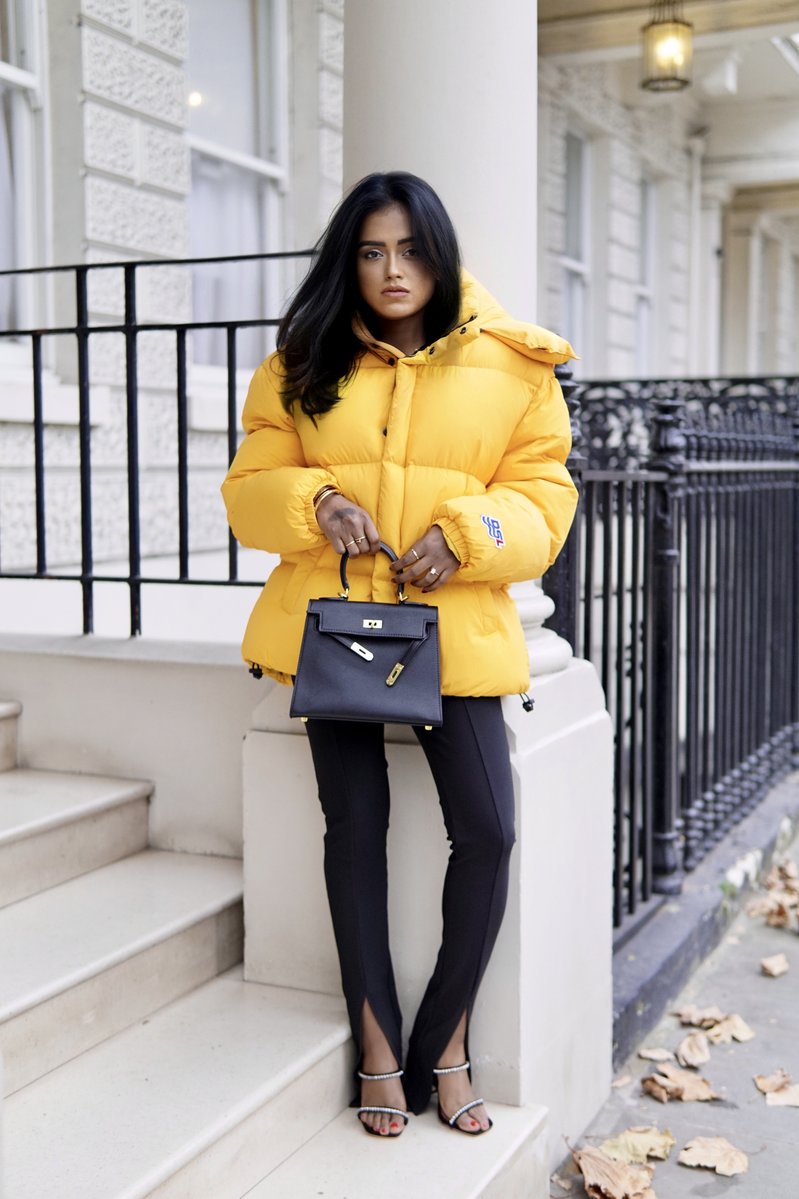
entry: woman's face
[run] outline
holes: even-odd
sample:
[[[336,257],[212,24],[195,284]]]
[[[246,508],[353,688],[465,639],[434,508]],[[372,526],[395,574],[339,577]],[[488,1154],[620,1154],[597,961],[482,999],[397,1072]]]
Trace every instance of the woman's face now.
[[[404,206],[393,204],[371,214],[364,220],[360,233],[357,255],[357,279],[361,296],[378,317],[386,333],[396,321],[408,322],[411,318],[419,317],[434,293],[435,281],[429,268],[419,257],[414,240],[409,216]]]

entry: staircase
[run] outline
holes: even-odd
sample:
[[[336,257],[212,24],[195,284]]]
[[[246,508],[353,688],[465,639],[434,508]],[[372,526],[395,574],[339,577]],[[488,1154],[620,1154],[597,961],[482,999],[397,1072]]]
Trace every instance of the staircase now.
[[[305,1199],[310,1196],[338,1199],[536,1199],[547,1194],[542,1109],[492,1106],[496,1126],[490,1136],[471,1139],[443,1130],[430,1110],[391,1147],[363,1134],[347,1104],[351,1096],[351,1045],[343,1002],[339,997],[249,983],[242,980],[242,882],[240,861],[148,848],[149,783],[19,768],[15,749],[20,705],[0,700],[0,1052],[5,1096],[2,1105],[4,1199]]]

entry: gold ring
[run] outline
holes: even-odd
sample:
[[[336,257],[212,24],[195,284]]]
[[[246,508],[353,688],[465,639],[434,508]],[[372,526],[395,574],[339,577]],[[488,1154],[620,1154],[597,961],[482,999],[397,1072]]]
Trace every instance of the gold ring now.
[[[356,544],[356,540],[352,540],[345,543],[345,548],[348,546],[354,545]]]
[[[359,543],[359,542],[367,540],[367,538],[365,535],[359,537],[355,539],[355,543]]]
[[[428,572],[435,577],[438,573],[435,567],[431,567]]]
[[[411,547],[411,551],[414,555],[415,560],[418,561],[420,557],[414,547]]]

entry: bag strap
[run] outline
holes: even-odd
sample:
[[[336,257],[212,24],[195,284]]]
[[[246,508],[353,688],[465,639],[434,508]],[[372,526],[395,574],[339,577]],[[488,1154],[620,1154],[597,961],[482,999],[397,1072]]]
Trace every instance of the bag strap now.
[[[349,599],[349,585],[346,572],[346,567],[349,556],[346,549],[340,558],[340,578],[342,590],[341,598],[345,599]],[[390,561],[394,562],[398,560],[398,556],[391,547],[381,541],[378,548],[389,557]],[[399,604],[407,601],[403,583],[397,582],[397,596]]]

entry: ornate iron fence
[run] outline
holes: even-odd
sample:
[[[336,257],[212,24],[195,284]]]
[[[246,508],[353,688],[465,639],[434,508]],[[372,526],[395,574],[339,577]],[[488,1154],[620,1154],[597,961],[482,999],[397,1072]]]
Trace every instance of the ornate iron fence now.
[[[554,627],[599,668],[616,731],[615,923],[622,937],[666,895],[679,892],[684,871],[690,870],[796,761],[799,720],[799,378],[725,379],[576,383],[561,375],[572,412],[575,449],[569,462],[583,495],[574,530],[545,584],[557,603]],[[225,346],[223,455],[229,460],[237,445],[237,351],[241,330],[277,325],[275,316],[225,321],[143,321],[138,316],[141,272],[202,264],[307,258],[303,254],[92,264],[0,273],[25,278],[52,274],[70,283],[75,321],[0,331],[28,349],[30,368],[31,550],[25,566],[4,560],[5,527],[0,527],[0,578],[74,580],[82,590],[82,631],[93,630],[95,584],[121,583],[129,589],[131,635],[141,631],[142,586],[148,585],[259,586],[239,577],[237,546],[229,537],[224,577],[209,577],[193,566],[189,496],[191,475],[188,400],[189,340],[195,330],[222,330]],[[174,504],[165,517],[174,527],[175,573],[148,575],[142,549],[140,431],[140,343],[152,333],[168,338],[165,419],[175,425]],[[125,341],[119,387],[124,428],[119,471],[126,498],[126,565],[120,574],[98,569],[93,511],[93,387],[90,354],[114,334]],[[48,481],[63,465],[48,458],[43,390],[45,347],[48,338],[68,340],[75,349],[78,542],[76,560],[51,567],[53,534],[48,533]],[[121,320],[90,320],[90,282],[109,270],[123,273],[124,314]]]
[[[579,514],[563,554],[548,577],[548,589],[557,603],[554,625],[600,671],[615,729],[615,924],[623,939],[666,895],[678,893],[684,877],[797,761],[799,721],[799,378],[637,381],[628,383],[563,383],[572,411],[575,446],[571,464],[583,494]]]
[[[129,593],[131,636],[142,631],[142,589],[144,585],[254,586],[262,583],[239,578],[237,542],[226,532],[228,567],[223,577],[210,577],[191,565],[189,394],[190,338],[199,331],[220,330],[224,336],[225,362],[217,399],[227,408],[224,420],[226,449],[215,464],[215,500],[219,480],[236,450],[239,437],[237,403],[237,346],[243,330],[276,327],[280,319],[267,315],[227,321],[169,321],[144,319],[139,315],[142,275],[220,264],[241,270],[245,264],[292,264],[302,271],[311,251],[181,259],[128,261],[0,271],[0,278],[20,283],[53,279],[59,313],[70,312],[74,321],[56,319],[38,326],[0,329],[0,345],[13,342],[29,351],[32,496],[32,547],[23,564],[7,562],[4,541],[10,530],[0,526],[0,578],[76,581],[82,590],[82,633],[93,633],[95,588],[98,583],[126,583]],[[144,566],[140,451],[142,342],[152,335],[169,338],[171,346],[159,348],[162,382],[155,390],[160,394],[164,420],[174,424],[174,486],[166,519],[175,533],[169,540],[175,562],[174,574],[146,574]],[[124,340],[124,356],[114,384],[121,397],[124,448],[112,464],[126,495],[120,518],[127,521],[126,570],[110,573],[98,561],[94,496],[101,472],[92,463],[97,451],[94,404],[99,387],[92,371],[92,357],[120,335]],[[46,347],[66,343],[75,351],[68,361],[76,393],[77,487],[74,518],[80,522],[79,539],[64,535],[64,523],[74,521],[72,512],[61,524],[60,539],[48,529],[48,516],[54,505],[48,500],[48,478],[71,467],[61,459],[48,463],[44,387]],[[113,302],[121,300],[124,310],[120,320],[91,314],[92,307],[103,312],[103,301],[92,303],[93,289],[100,298],[111,289],[103,284],[112,273],[122,277]],[[164,377],[174,398],[163,403]],[[0,456],[0,468],[18,468]],[[65,559],[63,542],[70,544]]]

